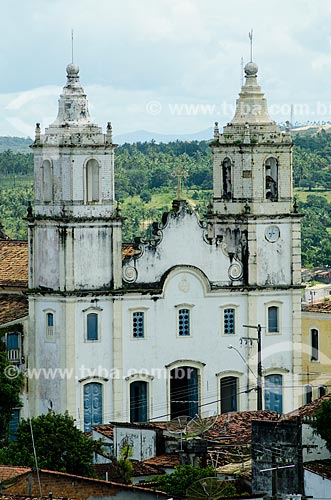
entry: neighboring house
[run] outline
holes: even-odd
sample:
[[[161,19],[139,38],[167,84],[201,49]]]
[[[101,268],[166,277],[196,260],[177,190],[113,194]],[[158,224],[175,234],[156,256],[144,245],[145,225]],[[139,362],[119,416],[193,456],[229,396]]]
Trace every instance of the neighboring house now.
[[[94,498],[101,500],[109,500],[113,498],[121,500],[157,499],[168,498],[170,496],[164,493],[133,485],[125,485],[108,481],[83,477],[59,472],[43,470],[39,470],[39,474],[41,490],[45,496],[51,492],[54,497],[71,498],[78,500],[91,500]],[[0,480],[2,484],[3,491],[7,494],[24,495],[39,497],[40,493],[37,472],[30,468],[0,466]]]
[[[257,82],[257,64],[250,62],[245,67],[245,82],[238,97],[235,115],[221,133],[216,123],[211,144],[213,155],[213,200],[203,222],[183,199],[180,186],[172,210],[153,226],[154,238],[148,242],[137,239],[134,246],[124,246],[125,258],[122,263],[121,211],[115,200],[114,179],[114,145],[110,122],[105,133],[90,120],[86,96],[80,83],[78,65],[68,64],[67,82],[60,97],[58,116],[43,134],[37,123],[33,146],[35,199],[33,210],[28,216],[30,268],[29,273],[29,304],[30,308],[29,367],[52,369],[57,376],[40,376],[38,381],[31,380],[29,397],[32,415],[43,413],[51,406],[55,412],[69,411],[81,429],[90,431],[93,425],[114,421],[170,420],[179,415],[194,416],[205,408],[209,415],[257,409],[257,355],[256,328],[262,325],[263,365],[263,407],[282,413],[301,405],[302,395],[296,382],[302,370],[300,352],[301,328],[300,219],[293,201],[291,156],[293,144],[288,127],[283,133],[269,115],[266,100]],[[242,337],[248,337],[239,356]]]
[[[11,240],[4,236],[0,230],[0,340],[6,344],[8,360],[14,364],[20,371],[24,371],[27,365],[28,349],[28,300],[26,295],[28,284],[28,246],[26,241],[21,241]],[[24,404],[23,408],[14,409],[11,423],[10,424],[10,435],[13,436],[18,424],[21,415],[27,416],[26,399],[27,395],[24,387],[22,396],[22,400]]]
[[[331,301],[326,302],[316,303],[303,308],[302,313],[302,379],[301,379],[303,395],[303,403],[308,404],[314,399],[318,398],[331,391],[331,376],[330,372],[331,358]]]
[[[331,299],[330,294],[331,296],[331,285],[329,284],[322,284],[320,283],[315,285],[311,286],[308,285],[305,290],[305,302],[312,305],[319,302],[324,301],[328,301]]]

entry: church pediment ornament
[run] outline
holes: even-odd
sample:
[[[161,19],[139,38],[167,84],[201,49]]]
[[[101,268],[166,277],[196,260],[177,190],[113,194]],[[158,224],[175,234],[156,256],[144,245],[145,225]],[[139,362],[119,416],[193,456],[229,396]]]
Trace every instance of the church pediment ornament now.
[[[233,262],[229,267],[228,272],[229,277],[232,281],[236,281],[241,279],[243,276],[243,268],[242,264],[239,261],[235,261],[237,262]]]
[[[128,265],[123,268],[123,280],[127,283],[132,283],[136,282],[137,278],[138,278],[138,274],[137,269],[130,265]]]

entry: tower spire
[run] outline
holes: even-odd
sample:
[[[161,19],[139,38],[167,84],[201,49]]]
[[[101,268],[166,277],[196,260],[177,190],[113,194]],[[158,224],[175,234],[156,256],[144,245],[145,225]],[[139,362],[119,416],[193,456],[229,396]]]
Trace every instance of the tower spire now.
[[[253,29],[252,27],[250,33],[249,31],[250,47],[250,62],[253,62]]]
[[[71,59],[71,63],[74,64],[74,31],[75,30],[71,29],[71,57],[72,55]]]

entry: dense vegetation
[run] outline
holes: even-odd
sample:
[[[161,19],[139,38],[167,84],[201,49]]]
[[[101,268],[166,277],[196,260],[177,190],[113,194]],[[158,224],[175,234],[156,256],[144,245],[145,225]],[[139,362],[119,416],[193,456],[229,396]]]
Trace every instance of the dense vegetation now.
[[[208,202],[212,195],[212,155],[207,141],[182,142],[178,141],[166,144],[157,144],[153,141],[149,143],[125,144],[117,148],[115,173],[117,198],[122,204],[122,213],[125,218],[123,238],[128,241],[139,235],[149,235],[150,222],[160,219],[163,212],[169,209],[171,202],[176,196],[177,180],[173,173],[175,168],[180,166],[187,172],[184,181],[186,198],[203,214]],[[323,131],[314,135],[295,136],[295,148],[293,158],[293,179],[301,213],[308,215],[303,219],[302,236],[303,264],[307,266],[329,265],[331,246],[331,197],[328,192],[331,188],[331,135]],[[15,238],[26,238],[26,224],[21,218],[25,216],[27,202],[33,198],[32,188],[33,162],[31,153],[12,152],[8,149],[0,153],[0,218],[8,235]],[[0,151],[2,142],[0,137]]]
[[[30,420],[21,420],[17,429],[14,441],[11,441],[7,446],[0,448],[0,463],[8,465],[35,467],[35,459],[31,435],[31,426],[33,430],[35,449],[39,467],[43,469],[52,470],[85,476],[94,476],[94,469],[92,463],[95,446],[95,442],[93,441],[77,428],[74,419],[67,414],[57,414],[50,412],[47,414],[41,415]]]

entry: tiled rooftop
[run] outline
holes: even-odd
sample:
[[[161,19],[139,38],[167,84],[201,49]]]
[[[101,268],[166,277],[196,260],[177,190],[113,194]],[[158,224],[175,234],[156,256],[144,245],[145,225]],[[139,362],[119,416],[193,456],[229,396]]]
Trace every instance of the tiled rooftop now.
[[[12,466],[0,465],[0,481],[3,482],[8,481],[6,480],[12,479],[28,472],[31,470],[29,467],[16,467]]]
[[[302,418],[306,417],[310,417],[314,415],[316,411],[320,408],[323,402],[331,398],[331,393],[325,395],[320,398],[314,400],[310,403],[303,406],[287,414],[287,418],[293,418],[298,417],[298,416]]]
[[[110,439],[113,439],[114,430],[114,426],[110,424],[100,424],[102,425],[97,425],[93,426],[93,430],[101,434]]]
[[[163,455],[155,456],[155,457],[145,460],[144,459],[144,464],[150,465],[151,466],[163,467],[167,468],[167,467],[171,468],[180,465],[180,458],[178,454],[165,454]]]
[[[140,461],[132,460],[131,462],[133,466],[133,477],[147,476],[156,475],[160,475],[164,473],[163,469]],[[115,465],[111,463],[106,464],[95,464],[94,466],[96,473],[99,478],[104,480],[106,477],[106,473],[108,473],[108,480],[113,481],[119,480],[118,475],[117,477]]]
[[[223,441],[228,439],[232,444],[247,444],[251,443],[251,424],[252,420],[268,420],[274,421],[279,420],[280,416],[277,412],[266,410],[259,411],[246,411],[235,413],[231,413],[218,415],[215,424],[202,436],[206,439],[218,441]]]
[[[313,304],[306,306],[305,305],[302,309],[302,312],[308,312],[327,313],[331,313],[331,301],[326,301],[324,302],[317,302]]]
[[[26,297],[21,295],[9,294],[0,294],[0,325],[8,323],[12,321],[20,319],[28,315],[28,301]]]
[[[317,474],[325,479],[331,479],[331,460],[329,459],[327,460],[322,460],[311,462],[304,463],[304,468],[316,474]]]
[[[27,241],[5,240],[0,240],[0,287],[17,287],[26,288],[28,285],[28,245]]]

